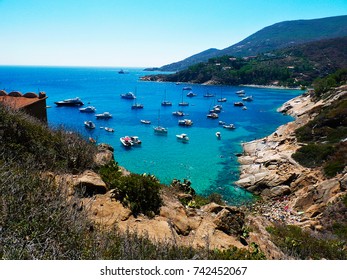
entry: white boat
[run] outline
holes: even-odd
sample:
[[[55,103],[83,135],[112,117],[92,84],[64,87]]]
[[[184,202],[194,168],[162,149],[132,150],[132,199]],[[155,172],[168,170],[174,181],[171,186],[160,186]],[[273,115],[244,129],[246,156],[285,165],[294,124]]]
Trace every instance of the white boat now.
[[[139,138],[138,136],[130,136],[131,142],[132,140],[133,145],[138,145],[142,144],[142,142]]]
[[[143,104],[138,103],[134,103],[131,107],[131,109],[143,109],[144,105],[143,107]]]
[[[219,102],[225,102],[228,100],[225,98],[220,98],[216,100]]]
[[[216,119],[220,116],[218,114],[213,112],[214,113],[211,113],[207,114],[207,118]]]
[[[185,133],[177,135],[176,134],[177,139],[184,142],[188,142],[189,140],[189,136],[188,138],[187,134],[183,134]]]
[[[105,112],[101,114],[97,114],[94,116],[98,119],[107,119],[112,118],[112,116],[109,112]]]
[[[168,101],[162,101],[161,105],[164,106],[172,106],[172,102]]]
[[[236,94],[241,95],[241,94],[245,94],[245,91],[244,90],[243,90],[236,91]]]
[[[193,124],[192,120],[186,119],[182,119],[184,120],[179,120],[178,123],[178,125],[183,126],[189,126],[193,125]]]
[[[85,121],[84,124],[86,128],[91,129],[95,129],[95,124],[91,121]]]
[[[190,87],[183,87],[182,90],[192,90],[192,88]]]
[[[84,104],[79,97],[75,97],[77,98],[68,99],[64,99],[66,100],[54,102],[57,106],[67,106],[69,107],[80,106]]]
[[[146,124],[151,124],[151,121],[149,120],[140,120],[141,123]]]
[[[243,105],[242,110],[247,110],[248,109],[245,105],[244,107]]]
[[[235,125],[233,124],[225,125],[227,124],[223,125],[223,128],[228,129],[235,129]]]
[[[105,127],[104,129],[108,132],[114,132],[114,129],[109,127]]]
[[[123,94],[121,94],[121,98],[126,99],[136,99],[136,97],[134,93],[130,92]]]
[[[92,113],[96,111],[96,108],[92,106],[88,106],[84,108],[80,108],[79,111],[81,112],[88,113]]]
[[[244,101],[253,101],[253,97],[251,96],[247,96],[241,99]]]
[[[125,137],[121,137],[120,140],[120,141],[123,145],[123,146],[127,147],[131,147],[133,144],[133,143],[130,137],[128,136],[123,136]]]
[[[158,125],[153,127],[155,133],[160,134],[166,134],[168,133],[168,129],[164,127],[160,126],[160,111],[159,109],[158,116]]]
[[[189,103],[187,102],[181,102],[177,104],[180,106],[189,106]]]
[[[214,97],[215,95],[211,93],[207,93],[203,95],[205,96],[204,97],[210,98],[208,97]]]
[[[182,111],[175,111],[171,113],[175,116],[180,116],[178,117],[185,116],[184,112]]]
[[[227,124],[223,121],[219,121],[219,125],[224,125]]]
[[[163,134],[167,134],[168,133],[168,129],[161,126],[157,126],[153,127],[155,133]]]
[[[218,131],[219,132],[215,132],[217,133],[215,134],[218,139],[222,138],[221,137],[221,133]]]
[[[178,103],[178,106],[189,106],[189,103],[188,102],[184,102],[183,99],[183,92],[184,88],[183,87],[182,94],[182,98],[181,102]]]
[[[187,97],[194,97],[198,95],[196,94],[191,91],[187,94]]]
[[[171,102],[167,100],[166,99],[166,89],[165,92],[165,97],[163,101],[161,103],[162,106],[172,106],[172,102]]]

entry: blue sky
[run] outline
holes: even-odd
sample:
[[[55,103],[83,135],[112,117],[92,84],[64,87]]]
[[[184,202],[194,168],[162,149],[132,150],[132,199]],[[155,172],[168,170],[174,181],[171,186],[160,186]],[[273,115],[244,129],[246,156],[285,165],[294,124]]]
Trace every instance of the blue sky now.
[[[278,22],[289,20],[320,18],[347,14],[347,0],[341,0],[285,0],[164,0],[9,0],[0,0],[1,23],[0,28],[1,47],[0,58],[0,65],[39,65],[108,66],[139,67],[160,66],[180,60],[209,48],[225,48],[242,40],[258,30]]]

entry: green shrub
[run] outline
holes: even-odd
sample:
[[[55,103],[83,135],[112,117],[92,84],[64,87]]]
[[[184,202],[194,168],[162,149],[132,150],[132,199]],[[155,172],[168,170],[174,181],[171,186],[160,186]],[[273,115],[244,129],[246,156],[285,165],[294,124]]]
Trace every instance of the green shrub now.
[[[98,172],[102,179],[106,184],[109,189],[113,189],[117,188],[120,183],[121,172],[117,163],[114,160],[112,161],[106,165],[102,166],[98,169]]]
[[[292,158],[302,165],[306,167],[316,167],[322,165],[322,164],[328,157],[330,155],[334,152],[334,150],[333,146],[326,144],[309,144],[307,145],[302,147],[297,150],[292,156]]]
[[[271,238],[273,242],[287,254],[295,258],[300,259],[323,259],[321,258],[330,259],[347,259],[347,252],[345,246],[345,242],[335,238],[329,238],[325,236],[314,236],[308,232],[296,226],[290,225],[281,225],[279,224],[275,226],[267,228],[268,232],[271,234]]]
[[[128,176],[124,176],[120,178],[119,185],[116,187],[120,201],[126,206],[130,208],[134,215],[141,213],[152,215],[151,212],[157,214],[162,203],[160,192],[161,186],[158,180],[152,175],[147,175],[131,174]]]
[[[0,106],[0,139],[1,141],[0,152],[5,154],[9,158],[16,158],[24,162],[30,162],[33,160],[38,163],[37,168],[42,170],[78,172],[90,168],[94,168],[94,156],[97,151],[95,146],[88,142],[76,133],[68,132],[63,129],[49,129],[47,126],[36,119],[20,111],[14,111],[6,107]]]

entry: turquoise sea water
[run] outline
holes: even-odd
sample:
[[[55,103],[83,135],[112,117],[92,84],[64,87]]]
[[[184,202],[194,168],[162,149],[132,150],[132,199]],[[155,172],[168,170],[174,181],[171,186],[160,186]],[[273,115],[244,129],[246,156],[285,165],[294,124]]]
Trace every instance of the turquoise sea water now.
[[[106,142],[114,147],[116,162],[133,172],[154,174],[164,183],[170,183],[172,179],[189,179],[198,193],[206,195],[212,192],[219,192],[230,204],[237,204],[248,201],[253,197],[233,184],[239,177],[239,166],[235,154],[242,152],[241,143],[265,136],[273,132],[278,126],[291,120],[290,117],[277,113],[276,109],[286,101],[303,92],[295,90],[283,90],[225,86],[210,86],[152,82],[144,82],[138,79],[154,72],[145,72],[140,69],[126,69],[127,74],[118,74],[119,68],[89,68],[39,67],[4,67],[0,68],[0,88],[9,92],[13,90],[24,92],[44,90],[48,96],[47,105],[52,107],[47,109],[49,125],[53,127],[62,125],[68,129],[78,131],[87,138],[92,137],[99,142]],[[77,108],[57,107],[53,102],[79,96],[86,105],[91,105],[97,108],[97,113],[110,112],[114,118],[107,120],[96,120],[94,114],[80,113]],[[142,146],[126,149],[121,145],[119,138],[125,135],[138,135],[142,141]],[[242,101],[235,92],[243,88],[247,95],[253,95],[254,102],[244,102],[248,109],[247,111],[233,105],[234,101]],[[194,123],[192,127],[178,127],[178,118],[171,113],[177,110],[183,110]],[[131,110],[132,101],[120,98],[120,94],[130,91],[136,92],[138,102],[143,104],[144,108],[140,110]],[[207,113],[213,104],[223,104],[223,109],[216,120],[206,118]],[[160,116],[160,124],[168,128],[169,132],[165,137],[154,134],[152,126],[158,123],[158,116]],[[218,124],[219,120],[235,124],[236,130],[227,131]],[[207,92],[215,94],[217,98],[226,97],[228,101],[224,103],[219,103],[213,98],[202,97]],[[175,134],[187,133],[190,139],[189,143],[178,142]],[[92,120],[96,125],[96,129],[91,131],[86,129],[82,123],[87,120]],[[181,89],[189,85],[197,96],[192,98],[185,97],[188,92]],[[173,107],[162,107],[161,103],[166,93],[166,98],[173,103]],[[178,107],[184,94],[184,100],[191,104],[187,107]],[[152,125],[140,124],[141,119],[152,120]],[[115,133],[106,132],[102,127],[114,127]],[[218,130],[222,133],[221,141],[217,139],[215,134]]]

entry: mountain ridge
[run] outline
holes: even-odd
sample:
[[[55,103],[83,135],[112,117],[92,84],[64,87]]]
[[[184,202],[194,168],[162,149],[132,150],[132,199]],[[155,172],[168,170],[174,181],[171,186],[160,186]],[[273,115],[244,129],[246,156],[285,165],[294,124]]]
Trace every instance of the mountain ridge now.
[[[280,22],[266,27],[254,33],[237,43],[221,50],[212,48],[193,55],[183,60],[162,66],[162,67],[155,69],[162,71],[177,71],[185,69],[194,64],[201,62],[206,62],[208,59],[219,56],[228,55],[240,57],[245,56],[251,56],[268,51],[279,49],[304,43],[339,37],[347,36],[347,15],[340,16],[328,17],[323,18],[306,20],[293,20]]]

